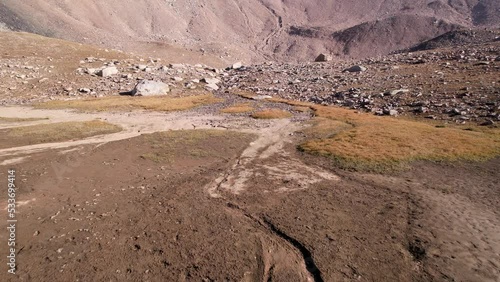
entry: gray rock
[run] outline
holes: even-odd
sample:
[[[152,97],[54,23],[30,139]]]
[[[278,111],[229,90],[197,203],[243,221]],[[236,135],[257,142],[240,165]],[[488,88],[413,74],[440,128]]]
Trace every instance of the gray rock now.
[[[495,124],[495,122],[493,120],[489,119],[488,119],[479,125],[484,126],[490,126]]]
[[[163,82],[147,80],[143,80],[137,84],[132,92],[133,97],[134,96],[154,96],[163,95],[167,94],[170,90],[169,86]]]
[[[237,62],[232,65],[232,69],[239,69],[243,67],[243,64],[241,62]]]
[[[5,23],[1,22],[0,23],[0,31],[10,31],[10,29]]]
[[[387,91],[385,94],[387,95],[394,96],[398,94],[408,93],[409,91],[409,89],[397,89],[395,90]]]
[[[85,71],[85,73],[92,75],[96,74],[99,70],[100,69],[92,68],[87,68]]]
[[[183,64],[170,64],[169,67],[175,69],[184,69],[185,67],[185,65]]]
[[[354,65],[356,66],[353,66],[344,70],[344,72],[362,72],[367,70],[367,68],[363,66],[358,65]]]
[[[205,85],[205,89],[212,91],[216,91],[219,90],[219,86],[215,84],[211,83]]]
[[[398,115],[398,111],[396,110],[389,110],[389,115],[392,116],[397,116]]]
[[[207,84],[216,84],[220,83],[220,80],[216,78],[203,78],[202,81],[203,82]]]
[[[397,116],[399,114],[397,110],[389,108],[385,108],[382,110],[383,114],[384,115]]]
[[[103,69],[98,72],[98,75],[102,77],[108,77],[119,73],[119,72],[117,68],[113,66],[114,67],[107,67]]]
[[[419,107],[415,110],[417,113],[427,113],[429,110],[427,107],[421,106]]]
[[[450,110],[449,113],[451,115],[461,115],[461,111],[457,108],[454,108]]]
[[[273,97],[269,95],[256,95],[258,96],[254,96],[250,99],[257,100],[261,100],[270,99]]]
[[[315,60],[315,62],[325,62],[330,61],[332,60],[332,56],[328,54],[323,54],[323,53],[319,55],[318,56]]]

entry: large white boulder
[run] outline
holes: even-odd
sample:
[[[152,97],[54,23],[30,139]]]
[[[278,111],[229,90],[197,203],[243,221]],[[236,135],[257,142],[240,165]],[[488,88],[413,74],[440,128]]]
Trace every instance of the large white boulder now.
[[[169,86],[166,84],[162,82],[149,80],[143,80],[137,84],[132,92],[133,97],[134,96],[154,96],[163,95],[167,94],[170,90]]]

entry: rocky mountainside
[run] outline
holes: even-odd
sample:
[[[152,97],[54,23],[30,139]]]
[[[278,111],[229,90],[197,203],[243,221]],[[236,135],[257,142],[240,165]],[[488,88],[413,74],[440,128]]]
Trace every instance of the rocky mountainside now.
[[[34,104],[50,100],[68,100],[101,97],[132,93],[135,85],[143,80],[160,82],[174,96],[193,91],[204,90],[220,94],[235,94],[251,100],[282,99],[332,106],[338,106],[379,115],[418,117],[434,120],[442,120],[450,123],[492,125],[500,121],[500,104],[499,99],[500,41],[472,44],[384,56],[354,61],[288,63],[278,62],[250,65],[235,63],[226,68],[215,68],[204,63],[190,64],[178,64],[156,58],[148,58],[95,48],[90,46],[23,33],[0,32],[0,49],[10,55],[0,59],[0,105]],[[500,29],[476,36],[482,38],[490,34],[500,34]],[[28,52],[36,48],[37,53]]]
[[[359,58],[386,54],[392,51],[411,47],[449,31],[464,28],[499,26],[500,20],[500,0],[486,0],[415,1],[407,0],[343,0],[339,1],[303,0],[280,1],[276,0],[223,1],[217,0],[142,0],[84,1],[28,0],[23,1],[3,0],[0,4],[0,27],[31,32],[80,42],[97,44],[131,51],[143,49],[145,43],[166,44],[159,47],[177,46],[201,53],[216,54],[226,61],[244,60],[250,62],[267,60],[294,61],[312,60],[319,52],[328,52],[342,58]]]

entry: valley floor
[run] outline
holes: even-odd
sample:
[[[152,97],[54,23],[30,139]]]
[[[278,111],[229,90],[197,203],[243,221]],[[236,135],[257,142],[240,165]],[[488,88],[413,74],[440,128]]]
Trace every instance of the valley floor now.
[[[296,64],[271,63],[249,66],[237,63],[223,70],[205,65],[174,64],[171,58],[149,58],[23,33],[0,32],[0,180],[4,188],[0,194],[0,244],[6,248],[9,238],[9,198],[16,198],[16,275],[7,274],[7,252],[2,250],[0,261],[1,281],[435,281],[500,281],[500,94],[500,42],[396,55],[359,62],[352,61]],[[135,97],[129,92],[145,80],[161,89],[161,96]],[[7,195],[9,174],[15,175],[16,195]]]
[[[3,115],[50,119],[28,122],[34,124],[91,120],[97,117],[121,126],[123,131],[102,136],[0,150],[0,178],[7,179],[7,170],[15,167],[18,190],[17,276],[4,276],[9,281],[359,281],[497,281],[500,271],[499,158],[482,163],[443,164],[426,162],[415,163],[407,170],[393,173],[375,174],[333,169],[327,158],[299,153],[296,147],[307,124],[307,116],[298,113],[292,119],[258,120],[238,116],[210,114],[203,107],[190,111],[171,114],[144,112],[87,114],[53,110],[18,108],[2,108]],[[7,242],[7,233],[0,232],[0,241]],[[0,200],[6,207],[6,193],[1,193]],[[0,228],[5,231],[7,222],[2,221]],[[6,266],[6,257],[2,256],[2,265]]]

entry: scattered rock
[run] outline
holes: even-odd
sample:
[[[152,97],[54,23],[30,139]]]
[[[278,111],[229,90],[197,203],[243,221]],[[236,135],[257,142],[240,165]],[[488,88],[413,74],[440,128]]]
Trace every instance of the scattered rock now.
[[[183,64],[170,64],[169,67],[173,69],[184,69],[185,67],[185,65]]]
[[[215,78],[203,78],[202,81],[203,82],[207,84],[217,84],[221,82],[219,79]]]
[[[315,62],[327,62],[332,60],[333,59],[331,55],[327,54],[322,54],[324,53],[320,54],[316,57]]]
[[[93,68],[87,68],[86,70],[85,68],[85,73],[92,75],[98,74],[96,73],[99,72],[99,69]]]
[[[163,95],[167,94],[170,90],[169,86],[166,84],[162,82],[149,80],[142,80],[142,81],[138,83],[132,91],[132,95],[135,96],[154,96]]]
[[[490,126],[495,124],[495,122],[493,120],[489,119],[487,119],[487,120],[481,123],[480,125],[483,126]]]
[[[219,86],[215,84],[211,83],[205,85],[205,89],[209,90],[210,91],[215,91],[219,90]]]
[[[119,73],[119,72],[117,68],[113,66],[114,67],[107,67],[103,69],[98,72],[98,75],[102,77],[108,77]]]
[[[393,96],[400,94],[407,93],[409,92],[409,89],[397,89],[395,90],[387,91],[387,92],[383,94]]]
[[[236,69],[235,70],[239,69],[243,67],[243,64],[241,62],[237,62],[232,65],[232,69]]]
[[[350,67],[344,70],[343,72],[363,72],[367,70],[367,68],[363,66],[359,65],[355,65],[355,66]]]
[[[252,99],[255,100],[259,100],[270,99],[273,97],[269,95],[256,95],[258,96],[253,96]]]
[[[91,91],[91,89],[87,88],[79,88],[79,92],[84,93],[90,93]]]
[[[429,110],[427,107],[421,106],[419,107],[415,110],[417,113],[427,113]]]
[[[396,110],[390,109],[392,110],[389,110],[388,114],[391,116],[397,116],[399,114],[397,110]]]

